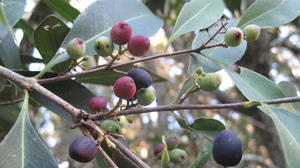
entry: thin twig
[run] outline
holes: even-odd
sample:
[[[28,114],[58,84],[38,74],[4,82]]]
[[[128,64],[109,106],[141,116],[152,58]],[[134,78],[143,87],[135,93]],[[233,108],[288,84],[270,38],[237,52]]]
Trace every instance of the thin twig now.
[[[193,104],[187,105],[180,105],[176,104],[172,105],[164,105],[156,107],[146,108],[132,109],[119,111],[114,115],[107,115],[99,114],[91,115],[88,117],[92,120],[96,120],[109,118],[115,116],[130,115],[146,113],[155,112],[165,112],[178,110],[182,110],[203,109],[224,109],[229,108],[244,107],[247,102],[248,104],[247,100],[246,102],[231,103],[225,104],[211,104],[191,105]],[[290,97],[286,98],[281,98],[261,101],[262,103],[269,104],[277,104],[294,102],[298,102],[300,101],[300,97]],[[259,106],[259,104],[255,104],[251,107]]]
[[[0,102],[0,106],[12,105],[23,101],[24,100],[23,96],[22,98],[19,98],[15,100],[8,101]]]
[[[100,145],[97,145],[97,147],[98,151],[102,154],[107,162],[111,168],[118,168],[118,167],[114,162],[102,148]]]

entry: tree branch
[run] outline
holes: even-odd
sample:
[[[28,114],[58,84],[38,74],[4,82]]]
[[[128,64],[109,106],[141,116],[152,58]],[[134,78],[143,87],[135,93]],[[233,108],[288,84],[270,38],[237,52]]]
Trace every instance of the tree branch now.
[[[244,105],[249,102],[248,101],[244,102],[233,103],[223,104],[212,104],[192,105],[194,104],[186,105],[175,104],[171,105],[164,105],[156,107],[146,108],[131,109],[119,111],[114,114],[101,113],[93,115],[91,115],[88,117],[92,120],[96,120],[110,118],[115,116],[130,115],[146,113],[155,112],[165,112],[179,110],[183,110],[204,109],[219,109],[234,108],[241,107],[248,108]],[[287,98],[282,98],[267,100],[261,101],[262,103],[271,104],[276,104],[294,102],[298,102],[300,101],[300,97],[289,97]],[[254,104],[252,107],[261,106],[258,104]]]

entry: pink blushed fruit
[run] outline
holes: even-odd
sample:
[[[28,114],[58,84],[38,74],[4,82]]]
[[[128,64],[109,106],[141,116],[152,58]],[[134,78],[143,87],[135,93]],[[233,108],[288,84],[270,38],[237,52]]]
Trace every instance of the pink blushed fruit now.
[[[117,22],[112,28],[110,33],[112,42],[116,43],[114,44],[122,45],[128,43],[129,39],[130,40],[132,33],[132,29],[130,25],[128,23],[124,22]]]
[[[136,92],[136,86],[133,79],[131,77],[125,76],[120,78],[114,83],[114,92],[116,96],[122,99],[129,100],[135,96]]]
[[[150,47],[150,40],[146,37],[142,35],[137,35],[133,37],[132,37],[128,43],[128,51],[134,56],[142,56],[146,55],[146,54],[148,51]]]
[[[105,110],[107,105],[107,101],[106,97],[102,96],[97,96],[92,98],[91,98],[89,102],[89,107],[91,110],[91,111],[95,112],[99,112]]]

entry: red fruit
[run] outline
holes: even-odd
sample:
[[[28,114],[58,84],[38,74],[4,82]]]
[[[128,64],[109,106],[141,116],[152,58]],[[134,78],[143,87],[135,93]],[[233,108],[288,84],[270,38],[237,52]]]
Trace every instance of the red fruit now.
[[[107,101],[106,97],[102,96],[97,96],[92,98],[91,98],[89,102],[89,107],[91,110],[91,111],[95,112],[99,112],[105,110],[107,105]]]
[[[159,156],[163,150],[164,146],[163,144],[157,144],[154,149],[154,156],[158,158],[159,157],[161,156]]]
[[[136,86],[133,79],[131,77],[125,76],[120,78],[114,83],[114,92],[116,96],[122,99],[129,100],[135,96],[136,92]]]
[[[146,55],[146,54],[148,51],[150,47],[150,40],[146,37],[142,35],[137,35],[133,37],[132,37],[128,43],[128,51],[134,56],[142,56]]]
[[[128,43],[129,39],[130,40],[132,32],[132,28],[131,27],[128,23],[124,22],[117,22],[112,28],[110,33],[111,37],[111,39],[115,44],[122,45]]]

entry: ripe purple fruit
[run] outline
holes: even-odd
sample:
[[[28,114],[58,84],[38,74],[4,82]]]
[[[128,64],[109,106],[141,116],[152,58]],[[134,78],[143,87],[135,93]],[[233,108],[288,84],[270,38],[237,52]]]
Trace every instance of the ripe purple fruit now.
[[[251,42],[257,40],[259,37],[261,32],[261,28],[258,25],[252,24],[248,25],[243,29],[243,31],[245,35],[245,39],[249,42]]]
[[[91,111],[95,112],[99,112],[105,110],[107,105],[107,98],[103,96],[98,96],[91,98],[89,102],[89,107],[91,110]]]
[[[176,148],[179,144],[180,140],[178,136],[174,135],[170,136],[169,136],[166,141],[168,148],[168,149],[172,149]]]
[[[137,90],[141,89],[142,88],[148,88],[152,83],[152,78],[150,74],[146,71],[142,69],[138,68],[134,68],[134,69],[129,70],[127,74],[129,76],[133,79],[137,88]]]
[[[243,40],[244,36],[244,34],[242,30],[236,27],[231,27],[233,28],[228,29],[225,34],[225,43],[229,46],[237,46],[241,44]]]
[[[97,151],[96,144],[94,140],[86,136],[82,136],[80,137],[79,137],[72,142],[69,148],[69,154],[71,158],[77,161],[82,162],[88,162],[92,160],[96,157]]]
[[[129,39],[130,40],[132,33],[132,29],[130,25],[128,23],[124,22],[117,22],[112,28],[110,33],[112,41],[116,44],[121,45],[128,43]]]
[[[187,154],[184,150],[177,148],[172,150],[169,152],[170,158],[170,160],[175,163],[181,163],[187,159]]]
[[[119,78],[114,84],[114,92],[116,96],[122,99],[129,100],[135,96],[136,92],[136,86],[133,79],[132,78],[128,76],[126,76]]]
[[[148,51],[150,47],[150,40],[146,37],[142,35],[137,35],[133,37],[132,37],[128,43],[128,51],[134,56],[142,56],[146,55],[146,54]]]
[[[153,153],[154,151],[154,155],[156,158],[160,158],[162,152],[164,148],[164,145],[162,144],[157,144],[155,147]]]
[[[215,139],[213,144],[212,151],[214,159],[218,164],[225,166],[234,166],[238,164],[241,160],[243,152],[242,147],[241,141],[237,135],[236,133],[231,130],[225,130],[218,133],[218,134]]]

